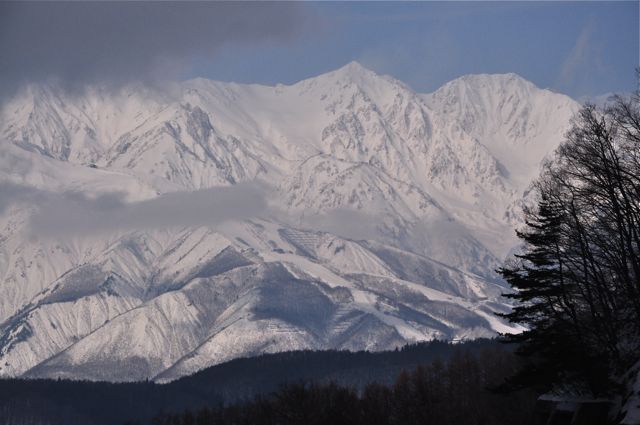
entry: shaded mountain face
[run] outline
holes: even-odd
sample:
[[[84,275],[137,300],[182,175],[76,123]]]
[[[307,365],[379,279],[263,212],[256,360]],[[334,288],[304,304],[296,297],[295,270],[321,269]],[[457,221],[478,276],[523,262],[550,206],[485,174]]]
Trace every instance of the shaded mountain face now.
[[[52,86],[30,86],[1,109],[0,183],[0,376],[62,377],[123,381],[149,378],[166,381],[236,357],[295,349],[384,350],[418,340],[471,338],[518,330],[491,315],[510,308],[499,295],[507,290],[494,271],[516,243],[513,227],[519,223],[519,207],[544,158],[560,143],[578,104],[566,96],[539,89],[514,74],[465,76],[430,94],[418,94],[402,83],[352,63],[336,71],[289,86],[242,85],[198,79],[176,84],[161,92],[133,86],[115,92],[99,87],[71,96]],[[260,189],[249,194],[265,201],[237,214],[240,219],[201,220],[209,215],[219,217],[216,192],[202,191],[219,187],[241,187],[249,181]],[[59,211],[69,211],[68,233],[55,232]],[[195,193],[211,198],[205,202],[188,202]],[[156,217],[167,210],[176,220]]]

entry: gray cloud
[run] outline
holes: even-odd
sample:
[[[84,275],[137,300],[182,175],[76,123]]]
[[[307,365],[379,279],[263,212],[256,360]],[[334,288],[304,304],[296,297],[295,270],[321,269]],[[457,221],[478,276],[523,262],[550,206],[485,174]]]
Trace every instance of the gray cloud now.
[[[240,220],[257,216],[266,213],[266,189],[258,184],[246,183],[189,192],[178,192],[165,194],[153,199],[137,202],[126,202],[124,193],[106,193],[95,197],[91,197],[81,192],[66,192],[58,193],[41,190],[29,186],[6,182],[0,184],[0,213],[4,212],[10,205],[21,204],[33,208],[28,230],[33,236],[60,237],[132,230],[141,230],[172,227],[211,225],[216,225],[231,220]]]
[[[582,30],[577,39],[575,44],[562,64],[559,76],[559,82],[566,85],[572,82],[577,74],[585,65],[589,57],[591,40],[593,31],[593,25],[588,25]]]
[[[348,239],[359,240],[375,239],[380,236],[380,229],[383,225],[383,221],[379,218],[362,211],[345,208],[339,208],[322,214],[305,217],[296,225],[314,230],[318,230],[334,234]]]
[[[605,68],[602,57],[603,57],[604,48],[602,44],[593,38],[596,30],[595,24],[592,20],[581,31],[573,47],[566,57],[561,66],[555,85],[562,90],[569,91],[574,91],[578,88],[582,91],[589,91]]]
[[[53,79],[65,84],[69,88],[80,88],[87,84],[98,83],[120,84],[131,82],[156,82],[179,76],[194,60],[211,57],[217,48],[228,42],[259,42],[288,39],[305,26],[306,15],[301,5],[287,2],[164,2],[0,2],[0,94],[11,95],[11,90],[23,83]]]
[[[344,238],[356,240],[375,240],[380,238],[385,225],[384,219],[362,211],[345,208],[340,208],[318,215],[305,216],[294,215],[270,201],[276,196],[274,188],[262,183],[253,182],[193,191],[183,191],[164,194],[152,199],[127,203],[125,192],[104,192],[96,195],[79,191],[52,191],[39,189],[33,186],[4,181],[0,185],[0,216],[13,206],[21,206],[31,211],[26,231],[28,237],[61,238],[96,235],[108,233],[171,228],[176,227],[216,226],[231,221],[238,221],[259,217],[314,231],[324,231]]]
[[[39,203],[46,199],[46,193],[30,186],[23,185],[10,182],[2,182],[0,185],[0,214],[3,214],[12,204],[32,204]]]

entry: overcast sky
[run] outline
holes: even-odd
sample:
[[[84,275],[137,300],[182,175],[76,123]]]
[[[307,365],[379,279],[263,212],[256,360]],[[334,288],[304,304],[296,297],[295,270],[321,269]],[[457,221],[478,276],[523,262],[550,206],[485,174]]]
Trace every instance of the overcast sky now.
[[[118,84],[133,81],[158,83],[170,79],[184,79],[198,76],[228,81],[287,84],[334,69],[354,59],[378,73],[390,74],[422,92],[432,91],[445,82],[464,74],[516,72],[543,88],[551,88],[578,98],[616,91],[630,91],[636,88],[634,68],[639,64],[639,2],[609,2],[484,2],[270,3],[174,3],[170,2],[66,3],[0,2],[0,94],[9,92],[21,83],[55,78],[73,88],[94,83]]]

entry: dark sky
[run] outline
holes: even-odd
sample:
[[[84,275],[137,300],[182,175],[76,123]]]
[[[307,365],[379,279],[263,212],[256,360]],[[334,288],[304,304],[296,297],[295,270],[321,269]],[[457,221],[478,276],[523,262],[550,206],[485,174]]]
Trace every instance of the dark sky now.
[[[283,41],[292,37],[306,24],[302,8],[295,3],[203,2],[0,2],[0,81],[5,92],[21,83],[54,78],[72,88],[94,83],[117,84],[134,81],[151,82],[179,78],[190,71],[195,60],[214,59],[218,49],[227,43],[237,46],[244,44],[260,44],[270,41]]]
[[[432,91],[445,82],[464,74],[516,72],[543,88],[551,88],[577,98],[614,91],[632,91],[635,87],[635,68],[639,62],[639,6],[637,1],[616,2],[320,2],[257,3],[239,2],[144,2],[0,2],[0,94],[7,95],[23,82],[57,79],[71,89],[94,83],[119,84],[138,81],[153,83],[199,76],[228,81],[287,84],[334,69],[355,59],[376,72],[391,74],[422,92]]]

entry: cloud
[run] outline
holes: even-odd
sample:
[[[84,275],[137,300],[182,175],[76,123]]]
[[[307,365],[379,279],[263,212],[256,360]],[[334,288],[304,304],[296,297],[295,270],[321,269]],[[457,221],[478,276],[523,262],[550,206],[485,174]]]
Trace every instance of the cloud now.
[[[152,199],[127,203],[125,192],[106,192],[96,195],[79,191],[67,191],[59,192],[39,189],[33,186],[5,181],[0,183],[0,216],[13,206],[22,206],[31,212],[26,230],[28,237],[61,238],[96,235],[116,232],[140,231],[176,227],[216,226],[228,222],[260,217],[315,231],[323,231],[352,240],[373,240],[379,238],[385,223],[383,219],[362,211],[345,208],[339,208],[322,214],[306,216],[295,215],[269,200],[274,199],[274,189],[262,183],[252,182],[193,191],[183,191],[164,194]]]
[[[0,157],[0,175],[4,175],[25,176],[32,170],[33,166],[32,162],[26,155],[19,155],[11,151],[13,149],[7,140],[1,140]],[[2,197],[0,193],[0,201]]]
[[[304,218],[297,224],[302,227],[334,234],[348,239],[359,240],[375,239],[380,236],[380,230],[383,225],[382,220],[372,215],[362,211],[346,208],[339,208],[325,213]]]
[[[583,28],[570,52],[562,63],[556,83],[556,86],[565,90],[574,89],[578,87],[583,91],[592,86],[597,79],[599,73],[603,71],[605,67],[602,59],[603,48],[602,44],[596,41],[594,37],[596,30],[595,23],[591,22]]]
[[[93,197],[81,192],[51,192],[20,184],[4,182],[0,184],[0,213],[5,212],[10,205],[21,204],[33,209],[28,230],[32,236],[59,237],[105,233],[117,231],[142,230],[175,227],[183,227],[207,225],[212,226],[231,220],[241,220],[257,216],[266,212],[266,187],[253,183],[243,183],[228,187],[220,187],[188,192],[178,192],[165,194],[153,199],[137,202],[125,202],[125,193],[106,193]]]
[[[32,204],[41,202],[45,196],[43,192],[33,187],[9,182],[2,182],[0,185],[0,214],[4,214],[11,205],[18,204]]]
[[[292,2],[166,2],[0,2],[0,94],[10,94],[11,89],[23,83],[51,79],[61,82],[69,88],[81,88],[85,85],[96,83],[121,84],[132,82],[155,82],[178,77],[197,59],[212,57],[220,46],[229,43],[259,43],[272,40],[287,40],[305,27],[307,16],[302,6]]]
[[[593,25],[587,25],[581,32],[578,37],[575,44],[562,64],[560,72],[559,79],[562,84],[567,84],[573,81],[576,75],[584,66],[588,60],[590,49],[590,43],[593,31]]]

